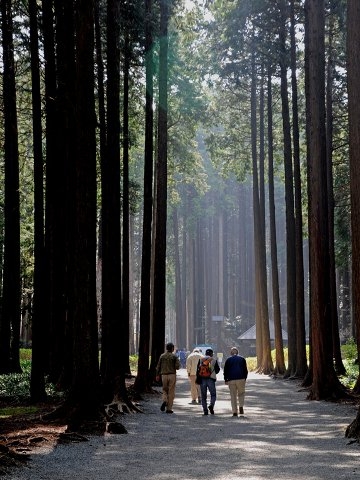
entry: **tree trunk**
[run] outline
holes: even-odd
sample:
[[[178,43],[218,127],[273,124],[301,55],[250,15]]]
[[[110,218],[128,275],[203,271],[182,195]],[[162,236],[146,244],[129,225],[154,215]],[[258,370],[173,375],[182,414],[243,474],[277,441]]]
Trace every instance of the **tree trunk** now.
[[[290,31],[291,53],[291,75],[292,97],[292,120],[294,171],[294,196],[295,218],[295,255],[296,261],[295,265],[296,275],[295,300],[296,320],[296,365],[295,376],[300,378],[304,377],[307,371],[306,342],[304,303],[304,271],[303,248],[303,232],[302,209],[301,175],[300,160],[299,130],[298,107],[297,69],[296,54],[295,16],[294,9],[294,0],[290,0]]]
[[[102,158],[101,169],[102,203],[102,326],[101,373],[105,397],[108,402],[116,401],[125,396],[125,372],[126,364],[122,355],[122,336],[125,335],[128,343],[128,328],[123,329],[124,318],[122,313],[121,248],[120,204],[121,200],[120,187],[121,178],[120,171],[120,105],[119,101],[120,83],[120,17],[119,2],[115,0],[108,0],[107,5],[107,143],[106,156]]]
[[[295,375],[296,369],[297,354],[296,347],[296,266],[294,202],[294,195],[291,140],[290,120],[288,94],[287,75],[286,29],[287,14],[285,0],[281,0],[280,5],[280,29],[279,33],[280,49],[280,59],[281,91],[282,110],[284,151],[285,191],[286,215],[286,255],[287,313],[288,347],[288,364],[286,373],[286,377]]]
[[[273,301],[273,311],[275,338],[275,374],[283,375],[286,372],[283,345],[280,302],[278,266],[277,247],[276,218],[274,192],[273,149],[273,132],[272,109],[272,81],[271,68],[269,66],[267,91],[268,95],[268,168],[269,190],[269,212],[270,234],[271,262],[272,285]]]
[[[4,133],[5,138],[4,151],[5,175],[4,223],[5,227],[4,250],[3,287],[2,309],[0,320],[0,373],[21,372],[19,353],[20,316],[20,213],[18,131],[17,118],[15,72],[12,9],[10,0],[3,0],[1,4],[3,63],[3,91]]]
[[[255,58],[253,53],[252,65],[251,114],[252,157],[253,177],[253,198],[254,220],[255,263],[256,301],[256,342],[258,371],[262,373],[269,373],[272,369],[272,364],[270,352],[270,339],[268,319],[267,292],[267,283],[265,251],[264,223],[261,219],[260,192],[258,174],[256,145],[257,139],[256,116],[256,79]]]
[[[57,147],[57,138],[60,118],[57,113],[57,92],[55,42],[53,0],[42,1],[42,21],[43,35],[44,61],[45,118],[46,141],[45,149],[46,153],[45,188],[46,193],[45,202],[45,274],[44,295],[42,299],[45,315],[48,319],[44,336],[50,340],[46,342],[46,356],[44,368],[49,375],[49,380],[57,383],[60,373],[60,353],[63,346],[63,332],[58,329],[57,342],[50,341],[56,337],[54,333],[57,323],[56,319],[62,315],[62,305],[56,302],[58,294],[63,295],[62,275],[55,276],[55,262],[54,255],[58,224],[64,227],[62,216],[57,218],[55,214],[55,205],[56,195],[60,186],[56,186],[56,179],[61,178],[60,184],[64,181],[60,175],[60,168],[57,164],[57,155],[61,154]],[[57,250],[60,260],[64,262],[63,251]],[[57,292],[55,282],[59,282],[59,292]],[[58,239],[63,242],[63,236]]]
[[[360,3],[356,0],[348,0],[347,24],[348,28],[347,45],[348,81],[348,93],[349,97],[348,106],[349,111],[350,179],[351,213],[352,253],[352,299],[353,317],[355,325],[358,358],[360,358],[360,90],[359,86],[360,72],[360,59],[359,55],[360,43],[360,33],[359,29],[360,13]],[[360,393],[360,371],[354,389],[355,393]]]
[[[158,151],[156,167],[156,187],[155,232],[154,237],[155,247],[154,278],[153,310],[152,319],[152,340],[150,374],[150,378],[155,377],[155,372],[157,363],[160,356],[164,351],[165,341],[165,328],[166,286],[166,261],[167,207],[167,171],[168,117],[167,113],[168,105],[168,31],[169,13],[168,0],[160,0],[160,33],[159,70],[159,94],[158,117]]]
[[[140,322],[139,352],[137,376],[134,385],[135,390],[139,392],[147,391],[148,385],[148,377],[150,346],[150,323],[151,307],[150,303],[151,269],[151,246],[153,197],[153,86],[153,53],[152,24],[151,20],[152,10],[152,0],[145,0],[145,45],[146,79],[145,130],[145,151],[143,209],[142,263],[141,268],[141,289]]]
[[[325,118],[325,67],[324,26],[325,22],[324,7],[324,0],[306,0],[306,12],[308,20],[306,34],[308,38],[306,45],[306,54],[308,58],[308,86],[306,104],[308,111],[308,146],[310,153],[308,160],[309,204],[310,287],[310,312],[312,323],[311,335],[312,361],[312,384],[310,389],[309,398],[318,400],[338,397],[345,393],[335,373],[333,365],[333,354],[331,338],[331,318],[330,305],[328,225],[327,204],[326,147]]]
[[[334,194],[333,169],[333,107],[334,69],[334,49],[333,45],[334,25],[334,2],[330,2],[330,12],[328,16],[329,27],[328,28],[328,53],[327,68],[326,91],[326,134],[327,146],[326,150],[327,156],[327,177],[328,199],[327,203],[328,207],[329,250],[330,266],[329,264],[330,278],[330,301],[332,333],[333,354],[336,373],[339,375],[345,375],[346,371],[342,361],[340,344],[338,314],[338,306],[337,302],[338,298],[336,284],[335,244],[334,231],[334,209],[335,205]]]
[[[46,397],[45,384],[45,348],[47,336],[46,333],[45,310],[42,301],[44,297],[44,287],[45,283],[44,274],[44,197],[44,190],[43,185],[44,171],[42,145],[42,131],[39,57],[37,17],[37,7],[36,0],[29,0],[31,56],[32,90],[33,124],[34,164],[34,288],[33,305],[32,328],[32,352],[31,373],[30,392],[32,402],[44,401]]]
[[[130,374],[129,354],[130,312],[130,237],[129,184],[129,151],[130,147],[129,128],[129,88],[130,66],[131,51],[129,33],[126,32],[124,51],[124,71],[123,75],[124,79],[123,118],[123,196],[122,207],[123,219],[122,223],[123,227],[122,244],[123,249],[122,260],[122,279],[123,303],[122,314],[123,318],[122,325],[121,348],[122,362],[125,368],[125,373]]]

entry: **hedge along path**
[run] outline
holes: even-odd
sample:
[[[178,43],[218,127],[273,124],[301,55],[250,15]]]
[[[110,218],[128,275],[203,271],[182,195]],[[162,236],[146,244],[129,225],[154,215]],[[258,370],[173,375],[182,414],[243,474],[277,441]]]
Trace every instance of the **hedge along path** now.
[[[232,417],[229,391],[223,380],[222,369],[218,375],[215,415],[203,416],[201,405],[190,405],[190,386],[185,369],[178,371],[174,414],[168,415],[160,411],[161,395],[149,395],[140,403],[145,414],[125,414],[121,420],[129,434],[91,437],[88,442],[69,445],[60,445],[52,451],[33,456],[29,466],[15,471],[10,478],[14,480],[37,480],[41,479],[66,480],[73,478],[80,480],[136,480],[163,480],[171,478],[177,480],[227,480],[231,479],[252,480],[354,480],[360,477],[360,445],[345,438],[345,429],[356,416],[357,406],[350,404],[306,401],[306,394],[295,381],[277,380],[267,376],[250,373],[247,382],[243,417]]]

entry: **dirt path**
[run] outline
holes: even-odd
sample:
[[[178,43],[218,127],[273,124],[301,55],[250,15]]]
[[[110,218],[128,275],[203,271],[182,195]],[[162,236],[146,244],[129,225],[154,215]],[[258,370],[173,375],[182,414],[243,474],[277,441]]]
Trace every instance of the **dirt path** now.
[[[218,399],[215,408],[215,415],[203,416],[201,406],[190,405],[189,385],[185,370],[181,370],[178,375],[176,396],[173,416],[160,412],[161,396],[152,396],[141,404],[146,414],[124,415],[123,423],[128,430],[128,435],[109,435],[91,438],[88,442],[68,446],[62,445],[47,453],[34,455],[28,467],[14,471],[6,480],[70,480],[168,480],[226,480],[230,479],[255,480],[351,480],[360,479],[360,446],[344,437],[345,428],[356,415],[356,406],[306,401],[306,394],[292,381],[274,380],[265,376],[250,374],[247,384],[244,418],[232,417],[228,388],[222,380],[222,370],[218,376],[217,389]]]

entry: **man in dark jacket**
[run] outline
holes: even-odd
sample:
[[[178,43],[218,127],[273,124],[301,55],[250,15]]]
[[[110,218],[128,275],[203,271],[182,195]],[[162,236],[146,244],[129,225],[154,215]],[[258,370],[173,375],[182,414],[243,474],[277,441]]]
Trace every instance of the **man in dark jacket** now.
[[[238,416],[238,405],[240,415],[244,415],[244,409],[245,385],[248,374],[246,359],[239,355],[237,347],[232,347],[230,351],[231,356],[225,361],[223,372],[225,383],[229,386],[232,410],[234,418]]]

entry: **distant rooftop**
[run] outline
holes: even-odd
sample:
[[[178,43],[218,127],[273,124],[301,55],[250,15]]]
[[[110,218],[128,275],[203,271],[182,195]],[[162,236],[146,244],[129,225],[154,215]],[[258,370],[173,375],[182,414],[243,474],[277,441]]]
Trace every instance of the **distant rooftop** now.
[[[237,338],[240,340],[255,340],[256,338],[256,325],[254,325],[251,327],[241,335]],[[275,335],[274,330],[275,332],[274,326],[274,322],[270,321],[269,322],[270,336],[270,340],[275,340]],[[288,340],[288,336],[287,332],[283,329],[282,330],[282,334],[283,340]]]

